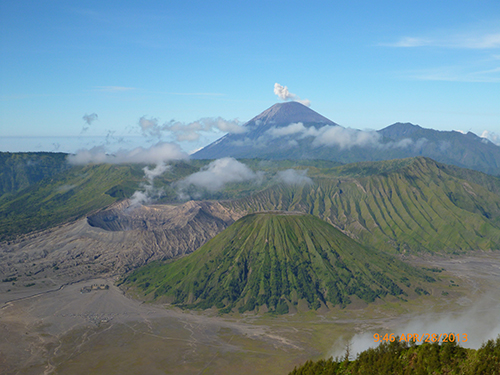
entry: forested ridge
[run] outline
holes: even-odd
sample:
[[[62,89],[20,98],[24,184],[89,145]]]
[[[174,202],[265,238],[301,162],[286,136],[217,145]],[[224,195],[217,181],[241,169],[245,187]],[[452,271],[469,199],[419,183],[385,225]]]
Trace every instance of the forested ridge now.
[[[495,340],[489,340],[478,349],[467,349],[460,346],[455,342],[433,343],[425,343],[418,345],[413,342],[400,341],[398,337],[394,342],[383,342],[378,347],[369,349],[359,354],[356,359],[351,361],[348,357],[315,361],[309,361],[294,370],[288,375],[356,375],[395,374],[399,375],[420,374],[488,375],[500,375],[500,336]]]

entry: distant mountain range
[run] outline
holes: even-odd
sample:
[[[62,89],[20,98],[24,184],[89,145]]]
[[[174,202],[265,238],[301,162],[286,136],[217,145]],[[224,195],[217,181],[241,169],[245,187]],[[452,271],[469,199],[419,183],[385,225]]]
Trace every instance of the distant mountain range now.
[[[425,128],[408,123],[396,123],[378,131],[361,131],[342,127],[298,102],[287,102],[276,104],[244,124],[246,132],[235,134],[228,134],[192,155],[195,159],[214,159],[224,157],[278,159],[314,159],[333,160],[344,163],[385,160],[419,156],[429,157],[439,162],[477,170],[494,175],[500,175],[500,147],[485,139],[481,138],[470,132],[466,134],[454,131],[439,131]]]

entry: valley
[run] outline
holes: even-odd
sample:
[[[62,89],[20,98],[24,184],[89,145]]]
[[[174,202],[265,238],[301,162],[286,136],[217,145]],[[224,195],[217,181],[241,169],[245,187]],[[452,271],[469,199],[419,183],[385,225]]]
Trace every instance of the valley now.
[[[456,332],[469,337],[461,346],[475,348],[500,334],[500,251],[500,177],[483,173],[497,171],[496,146],[469,134],[436,133],[410,124],[395,124],[374,137],[371,147],[318,144],[318,135],[342,132],[356,142],[367,134],[347,130],[300,104],[293,102],[273,106],[246,124],[244,133],[227,135],[188,159],[160,160],[152,164],[119,162],[116,155],[102,155],[109,163],[70,164],[82,155],[46,154],[2,154],[0,173],[0,363],[1,374],[166,374],[287,373],[308,360],[345,355],[347,345],[353,355],[376,345],[372,334],[443,333]],[[236,149],[249,159],[196,159],[207,153],[215,158]],[[415,146],[423,136],[435,138],[414,158]],[[453,141],[458,151],[454,155],[446,154],[445,143]],[[472,144],[470,161],[459,151]],[[290,157],[295,146],[303,152],[288,160],[279,158]],[[354,155],[356,163],[343,164]],[[488,159],[489,148],[496,152]]]
[[[273,2],[97,1],[16,1],[0,1],[0,312],[0,375],[388,375],[500,375],[500,1]]]
[[[500,281],[500,256],[498,252],[477,252],[462,256],[436,256],[414,257],[410,263],[432,268],[436,267],[446,269],[439,274],[442,289],[449,293],[444,297],[441,292],[406,302],[378,303],[367,305],[352,305],[347,307],[285,315],[256,315],[252,313],[218,316],[215,310],[197,311],[184,311],[167,305],[144,303],[126,296],[114,283],[114,278],[91,279],[67,285],[55,291],[38,290],[34,295],[8,302],[3,301],[0,311],[0,365],[6,374],[31,374],[50,373],[99,374],[142,373],[161,374],[165,373],[186,374],[200,373],[217,374],[243,373],[270,372],[283,375],[308,359],[344,355],[346,342],[351,341],[353,351],[359,351],[373,345],[373,333],[442,330],[468,333],[469,341],[463,347],[477,347],[487,338],[493,338],[500,333],[500,321],[497,313],[500,301],[500,294],[496,286]],[[80,288],[94,284],[107,284],[111,288],[80,294]],[[474,318],[480,314],[481,320]]]

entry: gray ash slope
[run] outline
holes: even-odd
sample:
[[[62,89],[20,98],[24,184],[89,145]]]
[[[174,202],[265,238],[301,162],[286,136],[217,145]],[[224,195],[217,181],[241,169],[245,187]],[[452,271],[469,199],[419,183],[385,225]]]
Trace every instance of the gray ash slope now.
[[[439,162],[476,170],[493,175],[500,175],[500,147],[470,132],[466,134],[454,131],[439,131],[425,128],[409,123],[396,123],[376,132],[366,133],[373,141],[360,145],[340,146],[339,144],[325,145],[314,141],[314,137],[306,136],[304,132],[278,132],[289,125],[301,123],[305,129],[310,130],[312,126],[317,130],[325,126],[338,127],[345,130],[345,134],[355,137],[360,134],[357,130],[343,128],[334,122],[298,102],[277,103],[243,125],[247,132],[236,134],[228,134],[192,155],[196,159],[215,159],[224,157],[278,159],[315,159],[332,160],[344,163],[387,160],[419,156],[429,157]]]

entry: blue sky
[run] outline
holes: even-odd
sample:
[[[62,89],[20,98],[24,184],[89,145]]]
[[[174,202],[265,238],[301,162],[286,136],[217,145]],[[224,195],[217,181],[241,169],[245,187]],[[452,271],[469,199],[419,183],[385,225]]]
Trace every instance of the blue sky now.
[[[0,137],[79,137],[112,135],[117,139],[121,136],[140,136],[139,119],[143,118],[163,123],[173,119],[187,124],[200,118],[217,117],[247,121],[280,100],[273,92],[274,83],[279,83],[301,98],[311,101],[311,108],[343,126],[361,129],[380,129],[396,122],[409,122],[433,129],[472,131],[480,136],[484,130],[500,133],[500,1],[300,1],[216,1],[3,1],[0,5]],[[210,131],[196,141],[182,144],[187,151],[222,136],[221,131]],[[98,115],[94,121],[84,122],[83,115]]]

